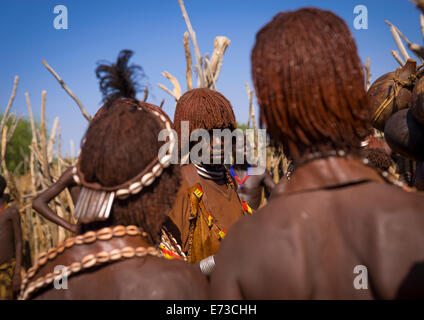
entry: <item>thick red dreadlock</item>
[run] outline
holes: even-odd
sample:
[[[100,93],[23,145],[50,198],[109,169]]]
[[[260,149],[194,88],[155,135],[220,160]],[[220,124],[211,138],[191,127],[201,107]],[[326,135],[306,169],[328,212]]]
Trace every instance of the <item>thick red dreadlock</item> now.
[[[343,20],[331,12],[313,8],[306,8],[291,12],[279,13],[256,34],[256,41],[251,55],[253,79],[260,108],[261,122],[266,124],[270,136],[274,141],[281,142],[286,152],[297,158],[302,154],[317,152],[325,155],[330,150],[342,150],[353,153],[359,152],[361,142],[369,131],[367,101],[364,83],[364,76],[354,40]]]
[[[190,133],[195,129],[201,128],[207,130],[228,128],[233,131],[236,127],[236,122],[234,113],[230,102],[219,92],[206,88],[197,88],[186,92],[178,101],[174,116],[174,126],[180,139],[181,136],[181,121],[189,121],[189,127]]]

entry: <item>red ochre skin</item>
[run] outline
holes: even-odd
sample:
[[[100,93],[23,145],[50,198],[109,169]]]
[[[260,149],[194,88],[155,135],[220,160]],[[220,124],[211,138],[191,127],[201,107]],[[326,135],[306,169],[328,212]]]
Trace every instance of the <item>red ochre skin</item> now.
[[[424,195],[406,192],[397,187],[383,183],[377,173],[355,160],[329,158],[315,161],[295,170],[290,180],[284,183],[278,195],[274,194],[267,205],[251,216],[244,217],[231,227],[215,258],[216,265],[211,277],[211,299],[386,299],[424,297],[423,275],[424,271],[424,216],[422,212]],[[352,285],[357,274],[353,273],[356,265],[364,265],[368,271],[368,290],[358,290]]]
[[[55,183],[34,199],[32,206],[34,210],[40,214],[45,218],[62,227],[67,229],[76,234],[78,230],[78,225],[70,222],[58,216],[48,205],[48,203],[63,191],[67,188],[70,192],[74,203],[76,203],[78,196],[80,188],[75,182],[73,178],[72,168],[69,168],[63,173],[56,183]]]
[[[13,207],[9,207],[0,212],[0,265],[7,263],[13,259],[15,259],[15,266],[12,286],[13,296],[16,297],[19,292],[21,281],[22,248],[22,237],[19,213],[17,209]],[[6,205],[4,201],[0,199],[0,206]]]

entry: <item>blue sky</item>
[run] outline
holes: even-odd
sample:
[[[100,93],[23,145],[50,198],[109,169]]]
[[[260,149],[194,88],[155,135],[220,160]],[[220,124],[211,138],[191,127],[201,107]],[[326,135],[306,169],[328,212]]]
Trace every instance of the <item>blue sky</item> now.
[[[24,93],[29,92],[34,113],[39,119],[41,104],[41,90],[47,90],[46,118],[50,127],[57,115],[60,119],[64,149],[69,151],[69,141],[73,139],[78,150],[80,140],[88,124],[73,101],[41,63],[42,57],[56,70],[85,106],[92,116],[100,106],[101,97],[94,71],[98,60],[114,61],[120,49],[132,49],[135,53],[131,61],[142,66],[148,78],[151,90],[149,102],[158,104],[165,98],[164,110],[173,118],[175,104],[173,98],[156,86],[159,82],[171,87],[167,79],[161,77],[161,72],[167,71],[176,76],[184,90],[186,90],[184,49],[182,43],[186,27],[177,0],[148,1],[137,0],[0,0],[0,112],[4,111],[10,95],[15,74],[20,77],[16,99],[12,110],[24,115],[28,114]],[[185,5],[196,33],[202,55],[212,53],[214,36],[224,35],[231,39],[231,43],[227,50],[217,87],[232,103],[238,122],[246,122],[248,114],[248,101],[244,84],[247,80],[251,87],[250,55],[256,32],[278,12],[308,6],[313,6],[331,10],[343,18],[351,29],[356,40],[362,62],[370,56],[373,79],[398,67],[389,50],[397,49],[385,20],[389,20],[414,42],[422,44],[422,37],[419,26],[419,12],[409,0],[248,0],[185,0]],[[56,5],[65,5],[68,10],[68,30],[57,30],[52,26],[55,15],[52,11]],[[354,6],[361,4],[368,8],[368,30],[354,30]]]

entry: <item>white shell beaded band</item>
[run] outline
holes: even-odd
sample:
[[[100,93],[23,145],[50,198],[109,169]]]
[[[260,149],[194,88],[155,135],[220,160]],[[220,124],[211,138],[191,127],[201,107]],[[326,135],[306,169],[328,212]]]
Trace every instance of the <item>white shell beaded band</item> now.
[[[77,184],[82,186],[73,214],[76,219],[80,222],[85,223],[96,221],[100,221],[108,219],[115,199],[125,199],[132,195],[138,194],[143,188],[151,185],[157,177],[161,175],[164,168],[166,168],[170,165],[172,156],[176,143],[170,123],[165,116],[157,111],[151,110],[146,110],[157,116],[164,124],[169,136],[169,148],[166,154],[161,157],[156,156],[154,160],[146,166],[142,172],[132,179],[117,186],[107,187],[95,182],[87,182],[80,168],[80,161],[73,169],[73,178]],[[138,107],[139,111],[143,108]]]

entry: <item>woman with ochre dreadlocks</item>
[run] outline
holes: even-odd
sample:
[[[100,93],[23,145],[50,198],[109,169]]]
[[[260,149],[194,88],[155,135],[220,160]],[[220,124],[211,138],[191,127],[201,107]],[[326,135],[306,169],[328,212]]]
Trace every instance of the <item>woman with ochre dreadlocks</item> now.
[[[122,50],[119,54],[116,63],[99,62],[95,72],[98,79],[100,88],[103,98],[103,105],[96,113],[93,119],[95,119],[108,110],[113,107],[118,107],[122,104],[113,104],[114,101],[120,98],[136,99],[136,94],[141,90],[137,80],[144,77],[143,69],[137,65],[128,65],[133,52],[129,50]],[[79,224],[73,224],[59,216],[49,207],[48,203],[64,190],[67,188],[71,195],[74,204],[78,198],[80,187],[73,179],[73,168],[69,168],[63,173],[55,183],[33,200],[33,209],[47,219],[62,227],[75,233],[78,233]],[[168,116],[158,107],[152,104],[144,103],[145,109],[159,112],[169,120]]]
[[[84,137],[77,166],[72,169],[72,178],[81,188],[73,215],[80,225],[80,235],[69,239],[39,256],[34,266],[28,272],[23,282],[20,298],[51,299],[205,299],[207,282],[199,269],[184,262],[184,256],[175,240],[166,230],[164,226],[180,185],[181,175],[179,166],[170,165],[172,150],[177,147],[171,132],[171,121],[155,106],[119,95],[107,101],[101,113],[92,120]],[[166,143],[158,141],[159,133],[165,130],[169,135],[169,148],[166,154],[160,154],[159,149]],[[52,283],[57,276],[68,281],[68,290],[55,290]],[[58,271],[57,265],[65,266]]]
[[[253,79],[260,108],[261,122],[265,124],[272,141],[282,144],[284,152],[293,159],[295,166],[293,172],[281,191],[253,216],[240,219],[233,227],[227,239],[222,244],[216,258],[217,263],[211,275],[211,299],[385,299],[424,297],[424,234],[423,195],[407,192],[383,179],[381,175],[362,158],[361,144],[369,131],[369,111],[365,90],[363,71],[353,37],[344,21],[331,12],[313,8],[305,8],[294,11],[279,13],[257,33],[251,56]]]
[[[214,129],[227,129],[232,130],[236,129],[236,121],[230,102],[219,92],[205,88],[198,88],[187,92],[178,100],[174,117],[174,125],[180,140],[182,157],[186,156],[182,147],[191,134],[197,129],[203,129],[207,134],[210,141],[209,145],[203,138],[200,143],[204,147],[201,151],[206,153],[201,155],[201,161],[192,163],[182,166],[183,181],[176,201],[170,216],[176,227],[174,231],[188,257],[188,262],[195,263],[202,261],[200,265],[203,272],[208,273],[214,265],[213,256],[218,250],[221,241],[226,235],[228,228],[249,209],[244,210],[235,188],[234,182],[224,165],[225,147],[233,148],[233,146],[224,146],[222,138],[212,134]],[[187,136],[183,132],[184,121],[188,121]],[[190,142],[189,147],[190,153],[194,152],[194,143]],[[209,150],[210,158],[206,155]],[[193,159],[192,153],[189,159]]]

